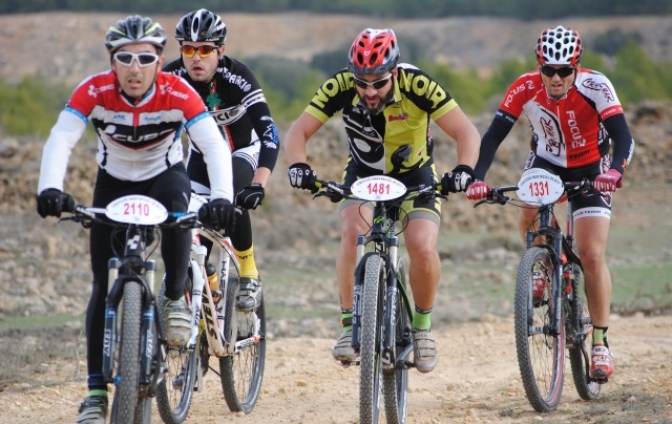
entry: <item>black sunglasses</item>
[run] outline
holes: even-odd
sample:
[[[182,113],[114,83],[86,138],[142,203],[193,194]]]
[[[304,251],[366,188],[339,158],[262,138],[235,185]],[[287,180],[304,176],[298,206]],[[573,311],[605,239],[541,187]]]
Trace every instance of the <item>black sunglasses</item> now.
[[[567,66],[559,68],[555,68],[551,66],[545,65],[541,67],[541,72],[546,76],[551,78],[557,73],[560,78],[565,78],[571,75],[574,71],[576,67]]]
[[[393,74],[391,73],[385,77],[375,81],[371,82],[359,79],[353,76],[354,83],[360,88],[366,90],[370,86],[377,90],[378,90],[384,87]]]

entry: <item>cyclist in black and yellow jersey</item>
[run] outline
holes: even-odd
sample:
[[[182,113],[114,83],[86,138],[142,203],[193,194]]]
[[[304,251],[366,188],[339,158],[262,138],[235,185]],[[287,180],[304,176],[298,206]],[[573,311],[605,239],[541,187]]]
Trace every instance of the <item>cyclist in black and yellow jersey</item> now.
[[[457,142],[457,168],[440,178],[444,193],[464,191],[471,182],[480,147],[480,134],[447,91],[421,70],[409,64],[398,63],[399,53],[396,36],[391,29],[369,29],[359,33],[350,50],[347,66],[322,84],[305,110],[287,132],[284,140],[289,170],[290,185],[315,192],[316,174],[307,163],[307,141],[330,117],[341,111],[351,149],[343,175],[343,183],[349,186],[357,179],[365,176],[385,174],[396,178],[408,186],[438,181],[432,154],[435,145],[429,130],[430,117],[446,133]],[[424,203],[418,198],[402,205],[402,220],[407,226],[404,236],[410,260],[409,274],[416,310],[413,320],[414,357],[419,372],[430,372],[438,362],[435,339],[431,332],[431,313],[440,276],[440,260],[436,249],[440,220],[440,203],[438,199]],[[373,210],[359,207],[359,202],[344,200],[339,207],[342,229],[336,269],[342,313],[343,331],[332,352],[335,359],[342,361],[355,361],[356,355],[351,345],[351,331],[357,235],[366,232],[370,226]]]

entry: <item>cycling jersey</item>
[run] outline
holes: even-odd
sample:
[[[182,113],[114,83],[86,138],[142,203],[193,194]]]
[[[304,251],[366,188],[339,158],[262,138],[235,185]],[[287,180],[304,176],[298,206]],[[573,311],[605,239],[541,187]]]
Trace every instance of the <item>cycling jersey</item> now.
[[[98,139],[97,160],[99,167],[115,178],[125,181],[144,181],[154,177],[183,160],[183,152],[180,136],[182,128],[186,127],[192,137],[199,140],[199,147],[207,153],[208,162],[230,158],[230,151],[198,95],[185,81],[171,74],[159,72],[156,81],[141,100],[134,102],[123,95],[115,72],[111,70],[87,78],[75,90],[53,129],[44,147],[38,193],[47,188],[63,189],[63,183],[70,153],[83,134],[89,121],[93,124]],[[233,200],[231,166],[212,166],[209,170],[213,182],[212,197]]]
[[[338,72],[321,85],[305,111],[324,124],[340,110],[349,142],[351,159],[369,173],[381,173],[396,175],[432,164],[433,141],[429,129],[429,118],[436,120],[457,106],[455,100],[434,80],[418,68],[408,64],[399,64],[393,97],[381,113],[373,116],[359,100],[352,73],[344,69]]]
[[[214,74],[208,83],[196,82],[191,79],[185,67],[181,58],[166,65],[164,71],[173,73],[187,80],[205,102],[208,109],[229,141],[232,152],[245,147],[261,140],[258,166],[265,167],[273,171],[278,155],[279,139],[275,125],[261,87],[251,70],[244,63],[223,55]],[[194,152],[199,152],[199,147],[190,142],[190,149]],[[198,154],[193,156],[198,159]]]
[[[554,165],[566,168],[580,168],[599,162],[603,156],[608,155],[613,138],[614,144],[612,167],[623,174],[631,158],[635,146],[623,115],[623,110],[612,84],[603,74],[584,68],[578,68],[574,83],[563,97],[557,100],[548,95],[539,72],[530,72],[519,77],[509,88],[500,105],[490,129],[484,135],[481,147],[481,156],[475,171],[478,178],[482,179],[493,158],[497,148],[521,114],[525,113],[533,134],[531,148],[536,155]]]

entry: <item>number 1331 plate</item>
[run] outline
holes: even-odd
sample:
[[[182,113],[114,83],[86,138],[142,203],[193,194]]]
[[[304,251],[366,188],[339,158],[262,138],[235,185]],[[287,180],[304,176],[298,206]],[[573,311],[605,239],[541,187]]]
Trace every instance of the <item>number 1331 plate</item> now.
[[[522,175],[518,185],[517,195],[519,199],[529,204],[538,205],[550,204],[555,202],[564,194],[564,185],[562,180],[556,175],[542,169],[536,168],[532,168],[525,171]]]

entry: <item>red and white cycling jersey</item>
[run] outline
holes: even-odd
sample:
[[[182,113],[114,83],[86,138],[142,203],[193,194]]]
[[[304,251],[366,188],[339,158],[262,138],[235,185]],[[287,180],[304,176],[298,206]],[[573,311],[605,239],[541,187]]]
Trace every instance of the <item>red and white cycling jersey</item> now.
[[[607,134],[602,122],[611,116],[624,113],[611,82],[603,74],[579,67],[574,84],[560,100],[556,100],[549,96],[538,71],[527,73],[518,78],[509,88],[499,108],[499,112],[505,120],[516,121],[524,111],[533,132],[532,148],[537,155],[553,164],[567,168],[574,168],[588,165],[599,161],[601,157],[609,152],[609,143]]]
[[[52,131],[44,149],[38,193],[45,188],[62,188],[69,157],[72,149],[83,134],[87,124],[91,122],[97,134],[98,144],[96,156],[98,165],[113,177],[127,181],[142,181],[150,179],[183,160],[183,150],[180,134],[185,127],[198,143],[200,149],[219,162],[230,160],[230,149],[197,92],[181,78],[168,73],[158,72],[156,81],[141,100],[134,102],[122,94],[115,72],[110,70],[89,77],[77,87]],[[232,199],[231,172],[230,167],[216,166],[208,170],[213,180],[213,196]]]

